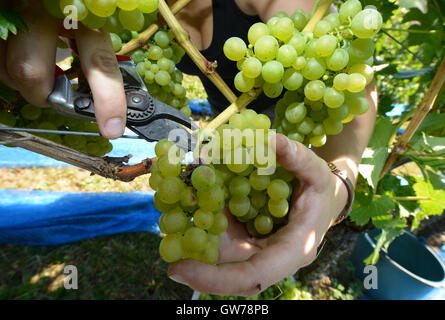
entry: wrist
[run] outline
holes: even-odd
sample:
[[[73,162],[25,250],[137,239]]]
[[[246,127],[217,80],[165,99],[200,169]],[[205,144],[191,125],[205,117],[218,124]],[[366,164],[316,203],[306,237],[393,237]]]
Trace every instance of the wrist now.
[[[334,196],[335,202],[334,209],[335,207],[334,215],[331,221],[331,226],[335,225],[339,223],[345,219],[349,214],[351,209],[354,195],[354,186],[351,180],[348,175],[348,170],[342,170],[333,163],[328,163],[331,170],[334,181],[335,191]]]

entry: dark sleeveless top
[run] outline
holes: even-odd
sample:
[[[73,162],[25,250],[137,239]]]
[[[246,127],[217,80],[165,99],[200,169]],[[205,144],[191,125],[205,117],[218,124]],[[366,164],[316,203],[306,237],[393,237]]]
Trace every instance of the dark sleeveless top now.
[[[248,45],[247,34],[249,29],[252,24],[262,21],[258,15],[250,16],[242,12],[234,0],[212,0],[213,4],[213,35],[211,43],[207,49],[200,51],[210,62],[217,61],[218,65],[216,70],[223,79],[238,97],[241,93],[235,89],[233,82],[235,75],[239,72],[235,62],[226,58],[223,52],[223,46],[226,40],[231,37],[237,37],[242,38]],[[207,93],[209,102],[212,108],[212,113],[219,113],[229,106],[229,102],[210,80],[205,76],[187,55],[184,55],[181,62],[177,65],[178,69],[187,74],[199,76]],[[263,94],[248,106],[258,112],[260,112],[275,104],[277,99],[271,99]]]

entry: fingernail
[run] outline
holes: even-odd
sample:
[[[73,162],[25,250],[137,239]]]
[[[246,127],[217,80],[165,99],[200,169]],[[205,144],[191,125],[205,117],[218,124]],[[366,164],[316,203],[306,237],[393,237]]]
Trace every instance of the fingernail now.
[[[125,127],[123,122],[121,118],[112,118],[107,121],[105,125],[105,132],[108,138],[112,139],[116,139],[122,136],[124,132]]]
[[[186,285],[188,285],[184,278],[181,275],[177,274],[171,274],[173,275],[169,275],[169,278],[176,282]]]

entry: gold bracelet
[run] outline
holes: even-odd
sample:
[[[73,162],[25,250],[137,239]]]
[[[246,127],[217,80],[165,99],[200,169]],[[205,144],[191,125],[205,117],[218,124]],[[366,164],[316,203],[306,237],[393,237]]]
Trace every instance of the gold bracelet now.
[[[328,165],[332,173],[338,177],[345,185],[348,193],[348,196],[346,205],[342,211],[340,213],[334,223],[334,225],[336,225],[343,221],[349,214],[352,208],[352,204],[354,199],[354,187],[350,179],[344,174],[332,163],[328,163]]]

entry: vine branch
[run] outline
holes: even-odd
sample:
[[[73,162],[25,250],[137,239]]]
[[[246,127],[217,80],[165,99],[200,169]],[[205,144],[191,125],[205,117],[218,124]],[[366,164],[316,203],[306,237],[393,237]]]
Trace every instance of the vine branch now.
[[[381,179],[384,175],[400,157],[400,154],[408,148],[408,144],[411,139],[426,116],[433,108],[445,83],[445,57],[441,63],[439,68],[432,82],[430,87],[417,108],[415,113],[409,124],[397,143],[394,146],[380,174]]]
[[[0,131],[0,142],[5,142],[1,144],[11,144],[18,147],[53,158],[53,159],[67,163],[89,171],[93,173],[104,177],[127,182],[134,180],[137,177],[149,173],[154,160],[147,159],[136,165],[124,165],[122,161],[122,157],[120,161],[113,161],[116,159],[106,157],[104,158],[93,156],[58,144],[46,139],[25,132],[7,131]],[[0,123],[0,127],[8,127],[4,125]]]

